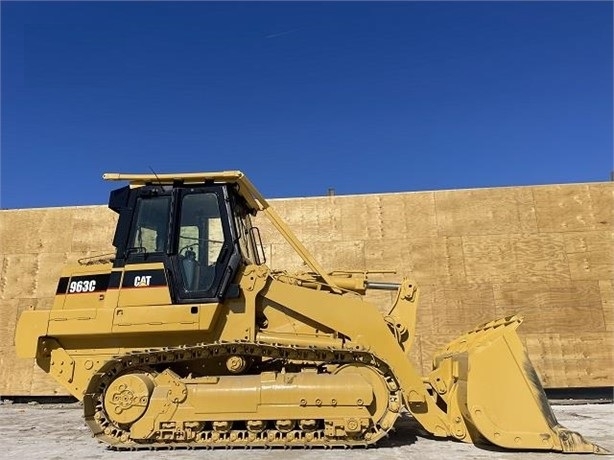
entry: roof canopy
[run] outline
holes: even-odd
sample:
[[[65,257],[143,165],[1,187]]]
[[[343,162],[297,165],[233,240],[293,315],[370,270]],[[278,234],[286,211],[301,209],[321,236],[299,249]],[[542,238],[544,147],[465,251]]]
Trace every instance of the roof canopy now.
[[[258,211],[262,211],[270,206],[266,200],[254,186],[248,178],[240,171],[222,171],[220,172],[203,172],[191,173],[141,174],[109,173],[103,174],[103,179],[113,181],[129,181],[131,187],[137,187],[150,184],[171,185],[175,183],[194,184],[209,182],[210,183],[215,183],[238,184],[237,191],[247,202],[249,206]]]

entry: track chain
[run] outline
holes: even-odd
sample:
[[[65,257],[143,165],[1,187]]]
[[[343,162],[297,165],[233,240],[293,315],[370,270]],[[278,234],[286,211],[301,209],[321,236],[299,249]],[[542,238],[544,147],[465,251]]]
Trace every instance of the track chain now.
[[[394,377],[386,364],[371,353],[344,349],[287,346],[248,342],[220,342],[211,344],[202,343],[190,346],[155,348],[132,353],[113,359],[105,364],[92,379],[84,398],[84,417],[95,438],[116,450],[166,450],[170,449],[278,447],[287,448],[338,448],[368,447],[388,434],[398,416],[401,405],[401,394]],[[189,435],[190,439],[184,439],[171,431],[157,430],[154,439],[136,442],[130,438],[128,431],[116,425],[107,416],[104,409],[104,392],[117,376],[132,371],[161,365],[206,358],[223,358],[234,355],[248,356],[336,365],[351,364],[363,364],[374,368],[380,372],[385,379],[389,392],[388,406],[384,415],[378,420],[372,420],[369,428],[361,435],[330,438],[325,435],[323,427],[313,430],[294,429],[286,432],[269,427],[258,434],[245,429],[232,429],[225,432],[216,431],[209,423],[204,423]]]

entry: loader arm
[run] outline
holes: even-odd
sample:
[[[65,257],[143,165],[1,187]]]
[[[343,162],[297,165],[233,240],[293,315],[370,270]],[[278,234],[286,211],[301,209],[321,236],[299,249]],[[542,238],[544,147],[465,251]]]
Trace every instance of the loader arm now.
[[[399,343],[377,309],[371,304],[351,297],[331,299],[331,294],[315,290],[297,292],[300,288],[273,279],[262,292],[263,296],[303,316],[334,329],[355,343],[382,358],[392,370],[402,391],[407,409],[426,430],[437,437],[453,437],[464,442],[487,443],[510,449],[550,450],[580,453],[607,453],[605,449],[586,440],[581,435],[559,425],[551,409],[538,377],[515,330],[522,320],[514,316],[486,324],[456,339],[436,356],[432,373],[423,379],[417,371],[400,345],[409,346],[411,341]],[[399,295],[389,314],[395,317],[413,339],[417,290],[411,281],[405,279],[399,290]]]
[[[272,279],[262,293],[263,296],[303,316],[325,325],[347,337],[354,343],[382,358],[391,369],[399,381],[408,408],[427,431],[441,437],[451,436],[447,415],[436,405],[436,401],[427,393],[423,380],[408,359],[390,331],[378,310],[371,304],[350,296],[346,297],[333,296],[323,291],[303,289]]]

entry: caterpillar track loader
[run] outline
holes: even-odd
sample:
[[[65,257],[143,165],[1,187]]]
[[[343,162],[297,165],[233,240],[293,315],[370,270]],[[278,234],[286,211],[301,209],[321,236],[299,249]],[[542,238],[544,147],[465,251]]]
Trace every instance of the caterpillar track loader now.
[[[51,310],[28,310],[21,315],[15,334],[18,355],[33,359],[83,404],[85,421],[96,438],[116,449],[271,447],[348,447],[373,445],[386,436],[405,409],[432,435],[478,444],[493,444],[501,448],[604,453],[603,449],[557,423],[535,371],[515,330],[522,320],[514,315],[484,324],[454,340],[434,357],[432,372],[422,377],[407,357],[414,337],[419,289],[409,278],[399,283],[373,281],[367,272],[325,272],[241,171],[215,173],[163,174],[104,174],[104,179],[130,182],[110,194],[109,207],[119,214],[113,244],[117,250],[113,259],[90,259],[63,269]],[[272,270],[265,265],[259,231],[249,219],[258,212],[265,215],[310,269],[304,274]],[[396,290],[396,300],[385,315],[363,298],[366,290]]]

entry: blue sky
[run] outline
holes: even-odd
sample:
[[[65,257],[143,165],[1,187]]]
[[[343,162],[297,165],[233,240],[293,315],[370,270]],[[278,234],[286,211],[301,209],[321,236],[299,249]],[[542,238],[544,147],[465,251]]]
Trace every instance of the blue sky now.
[[[613,161],[612,2],[269,2],[196,2],[174,3],[150,2],[1,2],[1,208],[15,208],[106,203],[109,190],[119,185],[102,182],[102,172],[167,172],[242,169],[268,197],[324,195],[331,186],[340,194],[524,185],[608,180]]]

